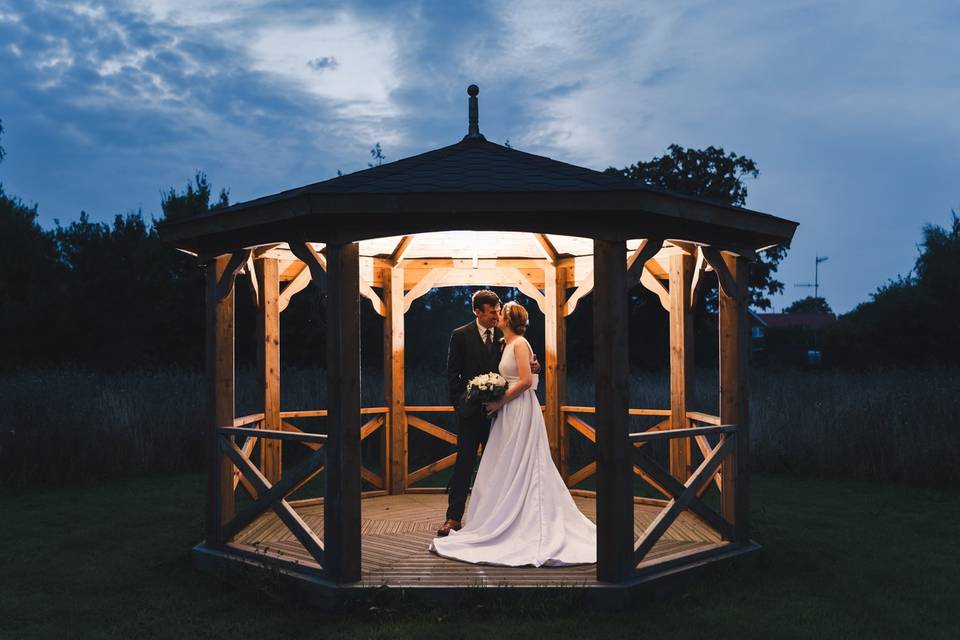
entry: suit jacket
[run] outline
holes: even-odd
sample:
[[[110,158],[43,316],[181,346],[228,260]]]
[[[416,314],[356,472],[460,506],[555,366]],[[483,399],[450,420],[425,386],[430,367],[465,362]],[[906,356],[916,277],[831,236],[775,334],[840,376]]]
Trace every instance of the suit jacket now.
[[[503,335],[499,328],[494,328],[493,347],[489,351],[480,336],[475,320],[454,330],[451,335],[448,353],[447,368],[448,391],[451,403],[462,417],[468,417],[467,414],[479,413],[479,407],[462,407],[462,398],[469,380],[481,374],[498,371],[500,357],[503,347],[501,340]]]

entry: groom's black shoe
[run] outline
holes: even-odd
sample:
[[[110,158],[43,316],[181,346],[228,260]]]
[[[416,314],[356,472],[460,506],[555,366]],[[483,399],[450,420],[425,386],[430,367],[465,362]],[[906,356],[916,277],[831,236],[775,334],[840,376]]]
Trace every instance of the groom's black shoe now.
[[[447,519],[437,532],[437,537],[444,537],[448,536],[451,530],[458,531],[462,528],[462,524],[458,521],[450,519]]]

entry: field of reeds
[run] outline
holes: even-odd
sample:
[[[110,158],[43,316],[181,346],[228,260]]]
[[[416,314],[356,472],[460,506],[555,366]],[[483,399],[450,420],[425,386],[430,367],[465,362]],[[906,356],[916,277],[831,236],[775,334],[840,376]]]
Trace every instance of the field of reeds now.
[[[753,459],[756,469],[805,476],[891,481],[924,486],[955,486],[960,477],[955,455],[960,448],[960,370],[902,370],[867,372],[753,370],[750,399]],[[38,370],[4,374],[0,379],[0,481],[5,489],[72,485],[131,476],[199,471],[202,466],[202,437],[206,413],[206,385],[202,374],[173,370],[110,374],[76,370]],[[322,371],[291,370],[283,372],[282,401],[283,410],[324,408],[326,379]],[[669,381],[667,373],[636,372],[631,378],[631,407],[669,408]],[[445,404],[445,382],[439,372],[407,370],[407,402],[411,405]],[[717,413],[717,381],[715,372],[702,371],[697,374],[694,410]],[[257,404],[255,375],[241,372],[237,385],[238,414],[255,412]],[[568,382],[568,404],[590,405],[594,396],[591,378],[572,374]],[[382,383],[378,372],[363,372],[364,406],[382,405]]]

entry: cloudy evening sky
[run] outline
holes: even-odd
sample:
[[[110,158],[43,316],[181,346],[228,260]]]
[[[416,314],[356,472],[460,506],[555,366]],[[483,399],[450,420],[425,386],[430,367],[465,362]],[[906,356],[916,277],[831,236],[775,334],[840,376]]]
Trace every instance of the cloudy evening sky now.
[[[945,225],[960,204],[960,3],[924,1],[731,0],[727,2],[343,2],[135,0],[111,3],[0,0],[0,118],[5,129],[0,179],[6,191],[38,205],[42,225],[75,220],[82,208],[98,221],[132,210],[158,216],[161,190],[183,187],[197,169],[205,171],[216,189],[227,187],[234,203],[367,167],[370,147],[379,140],[389,161],[455,142],[466,132],[466,85],[480,85],[480,127],[490,141],[600,170],[662,155],[670,143],[699,148],[715,145],[755,159],[762,175],[749,183],[748,206],[800,222],[794,245],[779,272],[787,291],[775,300],[776,309],[809,292],[793,285],[812,280],[815,254],[830,256],[821,267],[822,293],[837,311],[848,311],[888,279],[910,271],[925,222]]]

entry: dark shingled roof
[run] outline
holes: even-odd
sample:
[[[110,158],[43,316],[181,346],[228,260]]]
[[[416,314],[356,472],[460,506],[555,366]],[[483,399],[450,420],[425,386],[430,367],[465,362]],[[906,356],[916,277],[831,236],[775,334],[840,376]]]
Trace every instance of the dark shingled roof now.
[[[465,192],[585,191],[634,189],[643,187],[635,181],[516,150],[483,140],[466,139],[456,144],[355,173],[307,186],[302,190],[309,193],[350,192],[378,193],[443,192]]]

